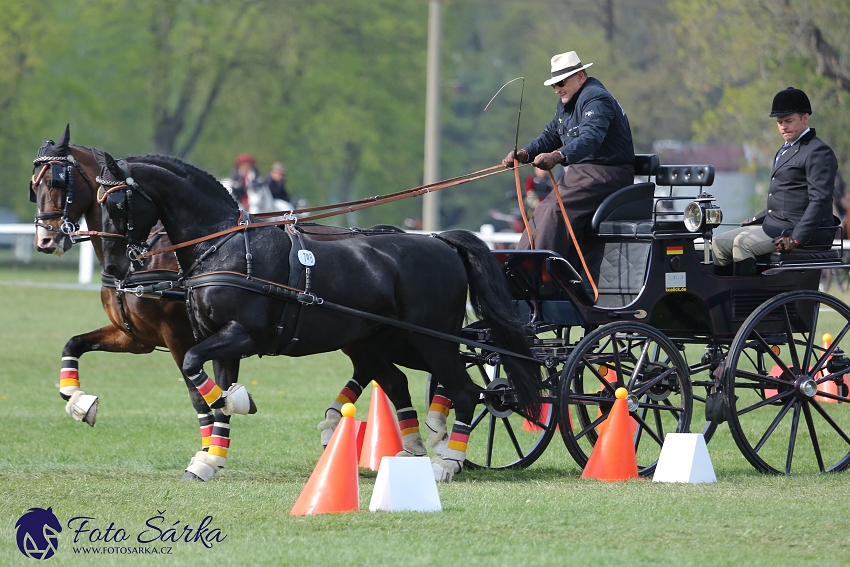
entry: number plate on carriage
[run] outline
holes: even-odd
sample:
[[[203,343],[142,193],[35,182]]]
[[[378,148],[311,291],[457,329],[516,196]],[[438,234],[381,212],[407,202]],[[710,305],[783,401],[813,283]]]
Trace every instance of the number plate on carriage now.
[[[686,291],[686,274],[677,272],[669,272],[665,274],[665,292],[673,292]]]

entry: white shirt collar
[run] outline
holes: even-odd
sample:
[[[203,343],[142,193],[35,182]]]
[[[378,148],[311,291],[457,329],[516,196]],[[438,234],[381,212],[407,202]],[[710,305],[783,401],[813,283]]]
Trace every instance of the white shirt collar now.
[[[805,135],[810,131],[810,128],[807,127],[805,131],[796,139],[794,141],[790,142],[789,147],[794,145],[795,144]]]

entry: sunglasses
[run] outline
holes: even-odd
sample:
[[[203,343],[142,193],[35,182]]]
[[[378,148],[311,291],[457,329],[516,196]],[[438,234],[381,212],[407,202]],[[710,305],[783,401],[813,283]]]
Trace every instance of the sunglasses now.
[[[563,87],[568,80],[570,78],[568,77],[556,83],[554,83],[551,85],[553,89],[559,87]]]

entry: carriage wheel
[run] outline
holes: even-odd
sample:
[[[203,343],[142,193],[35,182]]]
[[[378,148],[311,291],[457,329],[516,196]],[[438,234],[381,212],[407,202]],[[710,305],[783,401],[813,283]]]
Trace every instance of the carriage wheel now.
[[[550,442],[557,427],[557,401],[554,389],[540,390],[543,411],[539,420],[533,420],[516,405],[509,377],[505,376],[501,363],[494,366],[484,365],[469,369],[470,374],[478,385],[489,391],[476,408],[467,449],[466,467],[472,469],[482,468],[495,469],[522,468],[528,467],[540,457]],[[557,372],[553,378],[557,384]]]
[[[688,432],[692,410],[692,399],[688,368],[675,345],[664,335],[646,324],[629,322],[615,322],[599,328],[585,336],[575,347],[563,370],[559,397],[559,424],[561,433],[568,450],[579,465],[584,468],[600,433],[600,426],[606,419],[615,399],[614,392],[619,387],[627,388],[634,443],[640,476],[648,476],[653,473],[667,432]]]
[[[745,321],[731,344],[724,373],[723,390],[729,410],[729,425],[734,439],[745,458],[759,471],[767,473],[838,472],[850,467],[850,401],[846,374],[850,368],[850,361],[845,354],[850,346],[850,307],[830,295],[813,291],[783,293],[758,307]]]

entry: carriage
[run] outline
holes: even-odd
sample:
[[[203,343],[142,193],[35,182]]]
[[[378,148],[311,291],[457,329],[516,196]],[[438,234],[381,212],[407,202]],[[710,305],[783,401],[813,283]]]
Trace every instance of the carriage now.
[[[589,275],[582,276],[566,259],[546,250],[492,252],[510,292],[508,310],[519,314],[533,361],[546,370],[538,395],[543,412],[532,417],[523,404],[517,376],[509,371],[511,354],[496,345],[492,326],[483,319],[464,326],[459,336],[441,335],[436,338],[462,344],[461,359],[479,386],[466,454],[466,467],[504,468],[525,467],[536,461],[558,430],[570,453],[583,468],[600,433],[619,386],[626,388],[640,475],[652,475],[667,432],[701,431],[707,440],[726,421],[741,452],[758,471],[776,473],[841,471],[850,466],[850,409],[847,383],[850,310],[842,301],[816,290],[822,269],[845,269],[840,248],[806,248],[759,258],[757,273],[749,277],[715,275],[710,256],[710,237],[723,218],[705,188],[713,184],[714,172],[710,165],[662,166],[653,154],[636,158],[636,172],[648,180],[619,190],[602,202],[581,242]],[[31,188],[33,198],[53,187],[60,189],[38,214],[37,222],[60,216],[65,226],[84,213],[100,219],[100,209],[92,199],[94,168],[92,152],[66,148],[49,157]],[[164,299],[189,299],[177,285],[193,286],[191,280],[156,282],[149,273],[112,284],[122,316],[110,315],[118,332],[134,339],[123,351],[150,352],[148,340],[135,335],[132,315],[143,308],[145,294]],[[247,225],[243,224],[246,278],[195,280],[195,286],[230,286],[312,305],[334,305],[313,294],[292,295],[293,288],[252,279]],[[75,361],[92,346],[75,336],[62,356]],[[393,319],[338,304],[349,314],[395,326]],[[180,348],[164,343],[181,357],[193,349],[191,331],[183,329]],[[126,194],[114,203],[134,217],[129,186]],[[136,210],[152,199],[137,187]],[[404,330],[423,335],[433,331],[407,323]],[[121,295],[137,303],[126,317]],[[61,172],[77,166],[84,181]],[[675,202],[688,202],[682,212],[675,212]],[[132,224],[120,239],[127,246]],[[189,322],[171,313],[175,325]],[[197,409],[205,407],[204,399],[192,400]],[[196,258],[202,263],[214,246]],[[70,201],[75,184],[80,198]],[[186,374],[190,395],[196,391]],[[130,184],[129,174],[116,172]],[[659,188],[670,188],[657,198]]]
[[[493,251],[508,280],[516,308],[524,316],[533,351],[547,369],[541,421],[528,420],[516,410],[510,392],[510,379],[500,368],[499,357],[480,349],[466,349],[464,357],[486,391],[474,420],[466,466],[494,468],[525,467],[537,460],[558,430],[572,456],[583,468],[613,403],[615,388],[626,387],[640,475],[652,475],[667,432],[701,431],[708,441],[720,424],[727,422],[740,452],[761,472],[841,471],[850,466],[850,408],[845,374],[850,367],[847,351],[850,311],[839,299],[817,291],[821,269],[845,269],[841,250],[828,245],[759,257],[757,273],[750,276],[716,276],[710,257],[710,237],[723,218],[706,188],[712,185],[715,171],[711,165],[661,166],[656,155],[638,155],[635,172],[648,180],[625,188],[609,196],[597,210],[581,243],[592,280],[598,282],[598,298],[585,277],[566,260],[551,251]],[[464,328],[464,335],[486,343],[488,330],[475,322]],[[688,203],[680,213],[672,205],[681,200]]]

